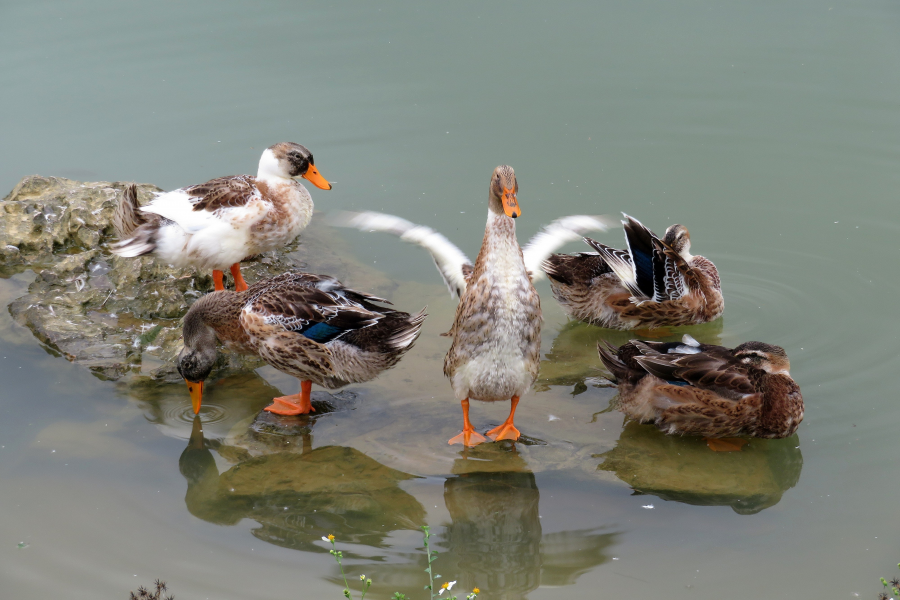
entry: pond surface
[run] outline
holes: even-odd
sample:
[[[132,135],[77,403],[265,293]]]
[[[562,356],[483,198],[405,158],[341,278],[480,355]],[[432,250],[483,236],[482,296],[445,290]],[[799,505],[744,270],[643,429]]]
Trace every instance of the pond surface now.
[[[516,416],[526,440],[462,451],[445,443],[461,427],[460,411],[441,369],[454,308],[427,255],[384,235],[334,231],[334,242],[398,285],[390,300],[406,311],[428,306],[429,317],[417,346],[396,369],[326,400],[336,409],[274,436],[255,417],[275,394],[296,392],[297,382],[268,367],[212,383],[200,424],[192,421],[184,385],[106,382],[48,351],[3,311],[0,320],[0,585],[3,598],[126,598],[128,591],[162,577],[179,599],[341,598],[340,574],[321,536],[334,533],[354,585],[362,573],[374,580],[368,598],[387,599],[397,590],[421,599],[425,566],[420,525],[431,525],[436,571],[487,598],[874,598],[900,558],[896,501],[900,471],[897,459],[900,214],[900,4],[884,0],[772,2],[665,1],[542,3],[321,3],[155,2],[127,6],[110,0],[6,2],[0,9],[0,190],[33,173],[85,180],[137,180],[170,189],[227,174],[254,172],[262,148],[286,139],[307,145],[334,191],[312,191],[318,210],[369,209],[398,214],[441,230],[474,258],[482,237],[489,173],[501,162],[515,166],[520,185],[520,242],[560,214],[628,212],[659,233],[675,221],[690,227],[694,252],[712,258],[721,273],[727,309],[722,321],[688,330],[700,340],[734,345],[753,338],[785,347],[807,406],[798,435],[782,441],[754,441],[740,454],[713,454],[696,439],[668,438],[606,410],[616,391],[602,383],[596,341],[624,342],[628,335],[567,322],[545,284],[539,286],[545,310],[542,374]],[[472,417],[481,430],[504,419],[507,406],[474,403]],[[0,281],[3,305],[24,294],[32,272]],[[605,244],[622,245],[621,230],[597,235]]]

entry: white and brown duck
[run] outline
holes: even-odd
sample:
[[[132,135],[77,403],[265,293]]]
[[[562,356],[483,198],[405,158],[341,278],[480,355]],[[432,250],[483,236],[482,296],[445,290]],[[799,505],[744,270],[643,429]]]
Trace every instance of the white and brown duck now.
[[[283,141],[268,148],[262,154],[256,176],[242,175],[217,178],[204,183],[159,194],[144,206],[139,206],[135,187],[130,185],[114,216],[114,225],[120,240],[112,249],[116,254],[126,257],[154,254],[169,264],[179,267],[193,266],[198,269],[212,269],[215,289],[224,290],[224,269],[231,269],[237,292],[248,289],[240,271],[240,262],[247,257],[280,248],[294,240],[309,223],[313,212],[313,201],[307,189],[294,178],[302,177],[321,189],[331,189],[331,184],[319,174],[311,152],[302,145]]]

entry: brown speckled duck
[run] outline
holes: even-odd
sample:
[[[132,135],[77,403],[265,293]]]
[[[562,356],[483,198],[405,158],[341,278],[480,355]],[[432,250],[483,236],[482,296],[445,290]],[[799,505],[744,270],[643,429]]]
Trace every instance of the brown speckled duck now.
[[[453,336],[453,341],[444,362],[444,372],[462,406],[464,422],[463,431],[448,442],[474,446],[487,440],[476,431],[469,420],[469,399],[489,402],[511,400],[511,410],[506,422],[486,433],[493,440],[518,440],[520,433],[513,423],[519,398],[531,388],[539,369],[540,334],[542,319],[539,297],[532,283],[532,275],[540,275],[539,266],[549,255],[563,244],[580,238],[586,231],[607,229],[609,221],[602,216],[574,215],[557,219],[534,236],[522,250],[516,239],[515,220],[522,214],[517,199],[518,184],[512,167],[500,166],[495,169],[490,181],[488,219],[480,252],[474,264],[449,240],[429,227],[417,225],[398,217],[373,212],[347,213],[335,219],[338,224],[363,230],[388,232],[428,250],[451,293],[460,298],[452,328],[446,335]]]
[[[118,255],[132,257],[153,253],[169,264],[180,267],[192,266],[199,269],[212,269],[215,289],[224,290],[224,269],[230,268],[237,292],[248,289],[240,272],[240,262],[247,257],[280,248],[294,240],[309,223],[313,210],[313,202],[307,189],[293,178],[303,177],[321,189],[331,189],[331,184],[319,174],[311,152],[303,146],[292,142],[282,142],[269,147],[261,155],[257,176],[242,175],[217,178],[204,183],[159,194],[145,206],[139,206],[135,186],[128,188],[114,215],[114,225],[120,241],[111,249]]]
[[[618,348],[598,346],[600,358],[619,385],[619,409],[640,422],[653,422],[665,433],[704,436],[713,450],[733,450],[732,440],[719,440],[733,436],[748,436],[762,438],[784,438],[795,433],[804,415],[804,404],[799,387],[790,376],[788,358],[783,348],[759,342],[746,342],[733,349],[715,345],[701,344],[686,334],[682,342],[631,341]]]
[[[597,253],[553,254],[541,265],[549,278],[554,295],[566,312],[573,318],[604,327],[622,330],[696,324],[712,321],[723,314],[724,304],[717,268],[707,258],[690,255],[690,236],[685,226],[671,225],[662,240],[633,217],[626,215],[623,222],[628,250],[614,249],[586,237],[584,241],[596,249]]]
[[[331,389],[371,380],[383,371],[394,366],[414,344],[426,316],[424,310],[414,315],[381,306],[390,303],[383,299],[346,288],[333,277],[299,272],[290,272],[256,283],[244,292],[218,291],[205,295],[193,304],[184,319],[184,347],[178,357],[177,366],[189,389],[195,414],[200,411],[204,382],[216,361],[216,339],[236,350],[258,355],[275,368],[301,380],[301,393],[277,398],[264,410],[283,415],[308,414],[312,409],[310,395],[312,383]]]

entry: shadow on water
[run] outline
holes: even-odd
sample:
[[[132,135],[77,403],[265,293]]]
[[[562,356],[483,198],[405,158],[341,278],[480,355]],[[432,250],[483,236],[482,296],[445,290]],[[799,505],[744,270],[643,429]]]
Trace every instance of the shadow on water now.
[[[636,493],[653,495],[662,499],[703,506],[719,505],[730,506],[737,514],[755,514],[778,503],[784,492],[797,485],[803,462],[797,435],[781,440],[754,439],[739,452],[712,452],[702,438],[665,435],[653,425],[644,425],[631,421],[625,427],[615,448],[593,457],[603,459],[596,469],[611,472],[634,489]]]
[[[535,391],[546,391],[551,386],[574,386],[573,394],[577,395],[585,391],[588,385],[610,384],[604,380],[606,373],[599,360],[597,346],[600,341],[607,341],[617,346],[625,343],[632,339],[655,339],[661,341],[679,341],[686,332],[702,343],[721,344],[721,335],[725,320],[721,318],[713,322],[689,327],[669,327],[650,330],[621,331],[602,328],[576,321],[571,321],[562,328],[542,360],[540,374],[535,386]]]
[[[266,542],[297,550],[322,553],[327,552],[319,540],[324,532],[334,533],[340,540],[375,547],[384,547],[386,537],[396,530],[405,529],[415,530],[425,523],[425,510],[413,496],[399,489],[399,484],[416,476],[386,467],[356,449],[338,446],[313,447],[311,423],[296,428],[297,435],[258,433],[251,432],[258,444],[270,437],[273,445],[270,453],[255,457],[243,448],[205,440],[200,419],[196,417],[188,445],[179,459],[179,467],[188,484],[185,502],[190,513],[209,522],[231,526],[246,518],[256,521],[260,526],[252,530],[254,536]],[[235,464],[223,473],[219,472],[212,450]]]

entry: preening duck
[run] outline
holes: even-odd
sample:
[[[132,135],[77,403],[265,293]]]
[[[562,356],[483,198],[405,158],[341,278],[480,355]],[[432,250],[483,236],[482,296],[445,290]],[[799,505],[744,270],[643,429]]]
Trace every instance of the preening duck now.
[[[313,202],[307,189],[293,178],[303,177],[321,189],[331,189],[331,184],[319,174],[311,152],[303,146],[292,142],[282,142],[269,147],[261,155],[257,176],[242,175],[217,178],[204,183],[159,194],[145,206],[139,206],[135,187],[130,185],[114,216],[114,225],[120,241],[111,249],[119,256],[132,257],[153,253],[168,263],[180,267],[192,266],[201,269],[212,269],[216,291],[224,289],[224,270],[229,267],[234,278],[236,292],[248,289],[240,272],[240,262],[247,257],[280,248],[291,242],[309,223],[313,210]]]
[[[517,200],[518,185],[512,166],[499,166],[494,170],[489,187],[488,217],[481,249],[474,264],[454,245],[442,235],[427,227],[416,225],[397,217],[370,212],[345,215],[338,221],[365,231],[387,231],[428,249],[451,293],[460,298],[453,325],[448,334],[454,338],[444,362],[444,373],[461,403],[464,422],[463,431],[448,442],[474,446],[486,440],[475,430],[469,418],[469,399],[491,402],[511,400],[511,409],[506,422],[486,433],[493,440],[518,440],[520,433],[513,423],[519,398],[531,388],[539,369],[540,333],[542,321],[539,297],[532,283],[532,273],[539,274],[538,267],[543,259],[565,242],[577,239],[587,231],[607,228],[606,222],[599,217],[573,216],[556,221],[535,236],[524,250],[520,248],[516,238],[515,221],[522,213]]]
[[[392,367],[412,348],[426,316],[423,310],[413,316],[381,305],[390,303],[386,300],[349,289],[332,277],[300,272],[290,272],[256,283],[243,292],[219,291],[207,294],[195,302],[185,316],[183,329],[184,347],[178,357],[177,366],[189,389],[195,414],[200,411],[204,383],[216,361],[216,339],[237,350],[259,356],[275,368],[301,380],[301,393],[277,398],[264,410],[283,415],[308,414],[312,409],[310,395],[312,383],[331,389],[371,380],[383,371]]]
[[[542,265],[550,281],[553,294],[567,313],[573,318],[604,327],[619,329],[650,328],[704,323],[719,318],[725,309],[717,269],[709,259],[690,254],[690,236],[686,226],[671,225],[662,240],[637,220],[625,214],[623,222],[628,250],[620,250],[606,246],[590,238],[583,240],[595,249],[597,253],[553,254]]]
[[[704,436],[714,450],[733,449],[715,439],[733,436],[749,436],[761,438],[784,438],[795,433],[804,415],[804,405],[800,389],[789,373],[789,359],[781,347],[753,341],[744,343],[733,349],[715,345],[701,344],[686,334],[681,342],[658,342],[633,340],[617,348],[611,345],[598,346],[600,358],[619,386],[619,409],[639,422],[653,422],[665,433]]]

